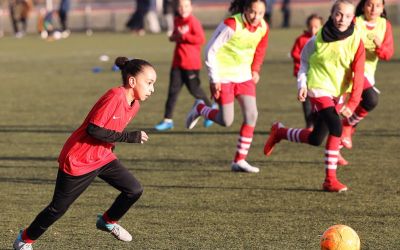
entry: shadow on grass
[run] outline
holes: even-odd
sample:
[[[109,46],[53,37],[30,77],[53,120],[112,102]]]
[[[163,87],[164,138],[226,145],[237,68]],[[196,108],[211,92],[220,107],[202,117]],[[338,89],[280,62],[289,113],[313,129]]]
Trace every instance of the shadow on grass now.
[[[0,133],[32,133],[55,134],[69,134],[73,132],[76,128],[61,126],[52,126],[50,125],[46,126],[40,125],[8,125],[6,126],[0,126]],[[208,129],[206,131],[190,130],[182,130],[162,131],[158,131],[151,127],[145,127],[143,128],[136,128],[136,129],[145,131],[149,133],[164,135],[237,135],[239,131],[237,130],[232,131],[232,130],[219,131]],[[361,136],[374,137],[400,137],[400,134],[398,130],[393,130],[378,129],[374,130],[369,130],[357,131],[357,134]],[[269,127],[267,126],[265,131],[261,130],[255,130],[254,133],[256,135],[269,135]]]
[[[230,161],[226,160],[212,160],[190,159],[169,158],[151,159],[120,158],[119,158],[122,164],[132,171],[166,172],[175,172],[179,171],[192,172],[229,172]],[[54,165],[38,166],[39,165],[32,166],[29,164],[21,165],[0,164],[0,168],[6,169],[31,167],[38,168],[54,168],[58,167],[57,157],[20,157],[15,156],[11,157],[0,157],[0,161],[30,162],[54,162]],[[320,165],[322,161],[310,161],[288,160],[271,160],[267,159],[264,161],[253,161],[255,165],[265,168],[272,166],[303,165]],[[156,166],[162,165],[166,167],[145,167],[151,165],[155,165]],[[203,168],[207,166],[207,169]],[[210,169],[211,166],[214,169]]]
[[[185,185],[151,185],[153,184],[145,185],[143,184],[144,188],[163,189],[198,189],[221,190],[227,191],[236,190],[248,190],[271,191],[276,191],[299,192],[321,192],[323,191],[318,189],[304,188],[283,188],[261,187],[257,187],[245,186],[247,187],[239,186],[241,187],[235,186],[207,186]],[[0,177],[0,183],[26,184],[47,185],[55,185],[55,179],[31,178]],[[109,185],[103,181],[99,179],[97,179],[92,182],[91,186],[92,185],[98,186],[103,185]]]

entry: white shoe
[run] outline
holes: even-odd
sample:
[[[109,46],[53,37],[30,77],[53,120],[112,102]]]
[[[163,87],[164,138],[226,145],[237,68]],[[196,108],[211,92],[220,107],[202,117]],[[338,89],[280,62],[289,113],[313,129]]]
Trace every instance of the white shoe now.
[[[65,30],[61,33],[61,37],[64,38],[64,39],[69,37],[71,33],[70,30]]]
[[[186,120],[186,128],[188,129],[192,129],[197,123],[200,118],[200,115],[198,111],[197,110],[197,106],[200,104],[204,104],[204,102],[205,101],[197,99],[199,100],[196,100],[192,108],[188,114]]]
[[[111,233],[113,236],[119,240],[123,241],[128,242],[132,241],[132,237],[130,233],[121,226],[118,224],[107,224],[102,217],[101,213],[100,215],[99,213],[96,224],[97,229]]]
[[[260,171],[259,168],[252,166],[246,161],[245,160],[241,160],[237,162],[232,162],[231,169],[234,172],[242,172],[253,173],[257,173]]]
[[[16,250],[33,250],[32,244],[31,243],[27,243],[22,240],[22,230],[21,230],[16,239],[13,245],[13,249]]]

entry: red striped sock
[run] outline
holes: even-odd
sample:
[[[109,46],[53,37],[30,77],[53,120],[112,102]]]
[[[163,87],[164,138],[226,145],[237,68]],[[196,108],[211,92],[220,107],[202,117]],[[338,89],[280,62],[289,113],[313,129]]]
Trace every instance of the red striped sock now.
[[[199,105],[198,103],[197,109],[198,113],[207,119],[215,121],[215,118],[219,111],[218,109],[213,109],[210,107],[209,107],[202,103],[200,103]]]
[[[249,148],[250,148],[253,137],[254,131],[254,127],[246,124],[242,124],[242,126],[240,130],[240,135],[238,140],[236,153],[235,155],[234,162],[237,162],[246,158],[248,153]]]
[[[345,120],[344,125],[349,126],[354,126],[360,122],[362,120],[368,115],[368,111],[363,108],[360,106],[358,106],[351,117],[346,119]]]
[[[307,129],[301,129],[289,128],[285,128],[286,132],[284,137],[281,139],[286,139],[289,141],[299,143],[308,143],[308,139],[311,132]],[[279,129],[282,130],[283,128]]]
[[[329,135],[327,141],[325,149],[325,162],[326,176],[326,180],[333,181],[331,180],[336,180],[336,173],[338,158],[339,153],[340,137]]]
[[[26,243],[30,243],[31,244],[35,242],[35,240],[30,239],[26,232],[26,229],[24,229],[21,236],[22,240]]]

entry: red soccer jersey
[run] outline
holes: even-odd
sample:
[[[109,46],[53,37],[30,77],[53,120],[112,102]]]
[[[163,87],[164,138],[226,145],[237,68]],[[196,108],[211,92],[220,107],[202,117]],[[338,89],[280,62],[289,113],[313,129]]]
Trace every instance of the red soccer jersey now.
[[[80,176],[95,170],[109,163],[117,158],[112,151],[114,144],[101,141],[87,134],[86,129],[90,122],[91,123],[106,129],[122,132],[130,121],[135,116],[139,109],[140,105],[138,101],[134,101],[132,106],[129,105],[126,98],[124,87],[115,87],[106,92],[97,102],[89,113],[81,126],[73,132],[64,145],[58,159],[60,170],[68,174],[75,176]]]
[[[172,65],[174,68],[178,67],[187,70],[198,70],[202,67],[201,59],[201,47],[205,42],[205,36],[204,31],[200,22],[197,18],[192,15],[188,16],[190,17],[184,18],[177,16],[174,21],[174,34],[177,34],[179,29],[184,32],[181,38],[176,43]]]
[[[299,70],[300,66],[301,52],[306,43],[307,43],[312,36],[312,35],[310,32],[304,31],[304,33],[298,37],[297,38],[295,42],[291,51],[291,56],[293,60],[294,65],[294,69],[293,73],[296,78]]]

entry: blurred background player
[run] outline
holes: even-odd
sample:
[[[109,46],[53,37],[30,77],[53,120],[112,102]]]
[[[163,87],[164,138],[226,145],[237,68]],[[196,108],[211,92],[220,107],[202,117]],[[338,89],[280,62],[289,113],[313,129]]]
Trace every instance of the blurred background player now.
[[[167,100],[165,106],[164,119],[154,127],[159,131],[163,131],[171,129],[174,127],[173,119],[173,111],[179,94],[183,86],[186,85],[191,95],[197,99],[203,100],[207,106],[211,106],[212,104],[200,86],[201,82],[200,81],[199,74],[201,66],[201,48],[205,41],[205,35],[201,24],[198,20],[192,13],[192,6],[190,0],[179,0],[177,3],[177,15],[174,21],[174,30],[169,40],[176,43],[172,65],[170,73],[170,80]],[[205,121],[205,126],[207,127],[211,125],[212,121]]]
[[[240,105],[244,120],[241,127],[235,156],[231,165],[232,171],[239,171],[255,173],[259,172],[259,168],[252,166],[245,160],[252,142],[255,127],[258,115],[256,100],[256,86],[260,78],[259,74],[264,58],[268,42],[268,38],[269,28],[264,19],[266,5],[264,0],[236,0],[231,2],[230,9],[232,16],[224,20],[217,28],[207,46],[206,51],[206,63],[210,80],[210,87],[212,95],[219,105],[219,110],[208,107],[201,101],[197,100],[188,115],[186,125],[187,128],[192,129],[196,124],[200,116],[213,120],[219,125],[227,127],[232,125],[234,118],[234,100],[237,99]]]
[[[145,17],[150,10],[151,6],[151,0],[137,0],[136,3],[136,8],[129,19],[126,24],[126,27],[134,33],[141,36],[145,35],[145,31],[144,27]]]
[[[19,38],[23,37],[26,33],[27,32],[27,28],[28,18],[30,13],[33,8],[33,4],[32,0],[10,0],[9,5],[10,15],[15,36],[15,37]]]
[[[307,30],[305,30],[303,34],[296,38],[296,39],[291,51],[291,56],[293,60],[294,66],[294,75],[297,79],[297,76],[300,66],[301,51],[310,38],[314,36],[318,32],[321,27],[323,23],[322,17],[316,14],[311,14],[306,21]],[[306,128],[312,130],[314,122],[314,118],[309,98],[307,97],[305,101],[302,104],[304,116],[306,124]]]
[[[323,185],[323,190],[330,192],[342,192],[349,189],[337,179],[336,173],[342,130],[342,122],[339,114],[350,118],[361,99],[365,58],[365,49],[359,33],[355,31],[353,21],[355,8],[350,0],[337,0],[332,7],[330,17],[319,32],[305,45],[301,54],[301,63],[298,75],[298,100],[304,102],[308,95],[314,109],[316,110],[317,117],[312,133],[307,129],[285,128],[282,123],[276,122],[272,125],[269,137],[263,150],[266,156],[270,155],[276,143],[283,139],[293,142],[302,143],[319,146],[328,134],[324,153],[325,169],[326,176]],[[348,100],[344,105],[344,93],[350,93]]]
[[[70,8],[70,0],[61,0],[59,5],[58,14],[61,26],[61,30],[62,36],[63,38],[67,38],[70,34],[70,30],[68,28],[68,15]]]
[[[356,11],[356,29],[361,35],[366,51],[366,57],[364,77],[364,86],[362,94],[362,99],[352,116],[343,120],[342,145],[348,149],[352,149],[352,135],[355,129],[355,126],[371,112],[378,105],[378,96],[379,92],[377,88],[375,88],[375,76],[378,60],[388,60],[393,56],[394,48],[393,36],[391,23],[386,18],[385,4],[384,0],[361,0],[357,6]]]
[[[97,176],[121,192],[107,211],[98,215],[96,225],[97,229],[105,231],[122,241],[131,241],[132,237],[129,232],[117,223],[129,209],[141,196],[143,189],[138,181],[132,174],[117,158],[113,151],[116,142],[137,143],[144,143],[149,139],[145,131],[135,131],[129,132],[124,129],[136,115],[139,110],[141,101],[145,101],[154,91],[154,84],[156,80],[156,73],[152,65],[146,61],[139,59],[129,60],[125,57],[118,57],[114,63],[121,69],[122,81],[122,86],[112,88],[103,95],[93,107],[80,127],[66,141],[58,159],[59,167],[53,198],[49,205],[39,213],[30,226],[20,232],[12,247],[17,250],[27,250],[32,249],[32,243],[36,240],[54,223],[63,216],[73,202],[81,195]]]

